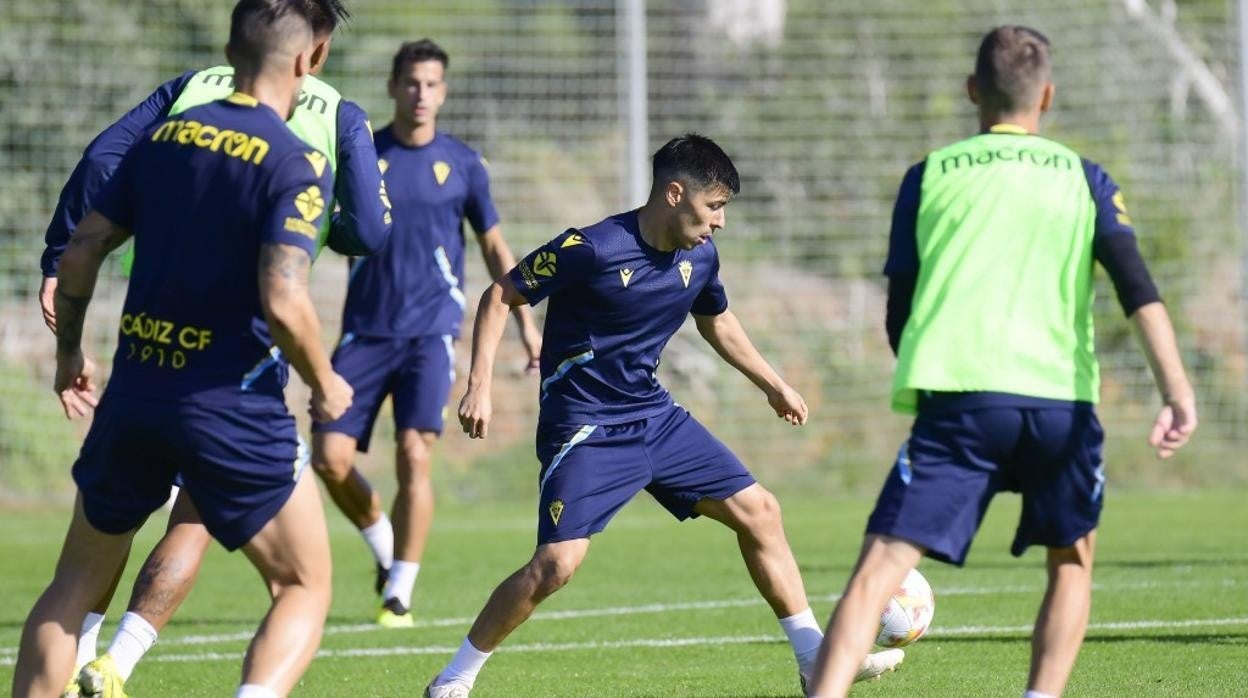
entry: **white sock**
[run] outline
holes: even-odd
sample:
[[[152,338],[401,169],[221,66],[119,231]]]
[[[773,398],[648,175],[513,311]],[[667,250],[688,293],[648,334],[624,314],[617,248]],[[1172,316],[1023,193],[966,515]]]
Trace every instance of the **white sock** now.
[[[86,664],[97,656],[97,642],[101,626],[105,615],[89,611],[84,619],[78,639],[77,652],[74,671],[74,676]]]
[[[158,633],[154,627],[140,615],[127,611],[123,616],[108,652],[123,680],[128,680],[135,667],[144,655],[156,642]]]
[[[274,691],[264,686],[256,684],[243,684],[238,689],[234,698],[279,698],[278,694]]]
[[[377,521],[364,529],[360,529],[360,533],[372,551],[377,562],[384,568],[389,569],[393,562],[393,549],[394,539],[392,523],[383,511]]]
[[[805,674],[809,674],[813,669],[816,661],[819,648],[823,638],[823,633],[811,609],[806,610],[786,618],[779,619],[779,623],[786,635],[797,659],[800,671]]]
[[[478,651],[466,636],[460,647],[448,665],[440,673],[435,681],[439,685],[455,682],[466,684],[471,689],[479,672],[492,653]]]
[[[410,608],[412,592],[420,567],[420,563],[400,560],[394,560],[390,568],[388,579],[382,594],[383,600],[397,598],[404,607]]]
[[[1024,695],[1024,698],[1056,698],[1055,696],[1037,691],[1031,690],[1027,690]]]

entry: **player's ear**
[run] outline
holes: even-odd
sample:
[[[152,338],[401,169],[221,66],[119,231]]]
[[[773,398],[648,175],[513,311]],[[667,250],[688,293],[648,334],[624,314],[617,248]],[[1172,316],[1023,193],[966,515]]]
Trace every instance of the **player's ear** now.
[[[312,50],[310,47],[309,50],[300,52],[296,54],[294,63],[295,73],[296,77],[302,78],[310,73],[312,62]]]
[[[1042,93],[1040,104],[1040,110],[1042,114],[1050,110],[1052,105],[1055,94],[1055,86],[1052,82],[1046,83],[1046,85]]]
[[[966,78],[966,88],[968,97],[971,103],[977,106],[980,106],[980,98],[976,79],[973,73]]]
[[[666,185],[664,192],[665,199],[668,205],[672,207],[678,206],[685,197],[686,193],[684,186],[680,182],[672,181]]]
[[[327,36],[323,41],[315,42],[310,59],[310,66],[309,71],[314,73],[320,70],[327,60],[331,42],[333,36]]]

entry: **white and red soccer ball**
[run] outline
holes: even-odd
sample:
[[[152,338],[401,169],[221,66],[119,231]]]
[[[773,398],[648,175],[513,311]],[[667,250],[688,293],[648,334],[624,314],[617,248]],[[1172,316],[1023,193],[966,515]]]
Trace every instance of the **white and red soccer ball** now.
[[[903,647],[917,641],[928,629],[933,618],[935,608],[934,597],[930,586],[927,581],[916,569],[911,569],[882,612],[876,644],[882,647],[891,648]]]

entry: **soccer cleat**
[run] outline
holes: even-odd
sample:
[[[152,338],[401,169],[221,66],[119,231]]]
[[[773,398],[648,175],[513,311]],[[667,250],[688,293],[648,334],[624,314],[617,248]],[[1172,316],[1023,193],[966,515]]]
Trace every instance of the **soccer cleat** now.
[[[382,595],[385,586],[388,580],[389,569],[383,566],[379,562],[375,563],[376,567],[374,584],[375,592],[378,596]]]
[[[414,626],[414,619],[409,610],[396,598],[391,598],[384,601],[377,623],[385,628],[410,628]]]
[[[79,673],[77,678],[82,698],[126,698],[124,687],[124,681],[117,670],[112,657],[108,654],[104,654],[85,665]]]
[[[460,682],[451,682],[444,684],[437,684],[439,676],[436,676],[427,686],[423,694],[424,698],[469,698],[471,687]]]
[[[878,678],[883,674],[894,671],[904,661],[904,651],[900,649],[887,649],[879,652],[868,654],[859,668],[854,680],[856,682]]]

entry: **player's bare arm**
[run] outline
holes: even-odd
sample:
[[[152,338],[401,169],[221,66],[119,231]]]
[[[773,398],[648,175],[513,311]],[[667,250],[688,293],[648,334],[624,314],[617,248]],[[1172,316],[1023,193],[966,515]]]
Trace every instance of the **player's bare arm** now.
[[[806,424],[809,411],[804,399],[780,377],[762,356],[749,338],[740,322],[730,310],[713,316],[694,315],[696,325],[701,335],[717,352],[728,363],[748,378],[766,395],[769,403],[779,417],[796,426]]]
[[[506,324],[507,316],[511,309],[528,303],[526,299],[518,292],[508,276],[503,274],[482,294],[474,324],[471,365],[466,392],[461,401],[458,414],[464,432],[471,438],[485,438],[492,413],[490,393],[495,356]]]
[[[492,279],[497,280],[504,276],[508,271],[516,266],[516,259],[503,237],[500,225],[495,225],[478,237],[484,261]],[[528,354],[528,362],[526,373],[536,373],[540,367],[540,359],[542,334],[534,322],[532,313],[527,303],[513,306],[512,311],[520,331],[522,341]]]
[[[95,365],[82,355],[81,339],[87,309],[93,294],[100,266],[109,253],[118,247],[129,237],[129,233],[100,214],[92,212],[83,221],[70,241],[59,268],[59,281],[56,285],[54,295],[55,317],[61,320],[56,324],[57,344],[57,371],[54,386],[68,418],[84,415],[96,406],[95,387],[91,379]]]
[[[1149,443],[1161,458],[1168,458],[1187,442],[1197,425],[1197,418],[1194,393],[1183,366],[1172,324],[1164,303],[1154,302],[1139,307],[1132,315],[1131,319],[1136,336],[1146,356],[1162,399],[1163,405],[1149,436]]]
[[[332,368],[328,356],[320,342],[320,324],[307,288],[311,259],[305,250],[289,245],[271,244],[260,247],[259,282],[261,303],[274,343],[312,390],[311,412],[314,419],[325,422],[336,419],[351,405],[353,390]]]

